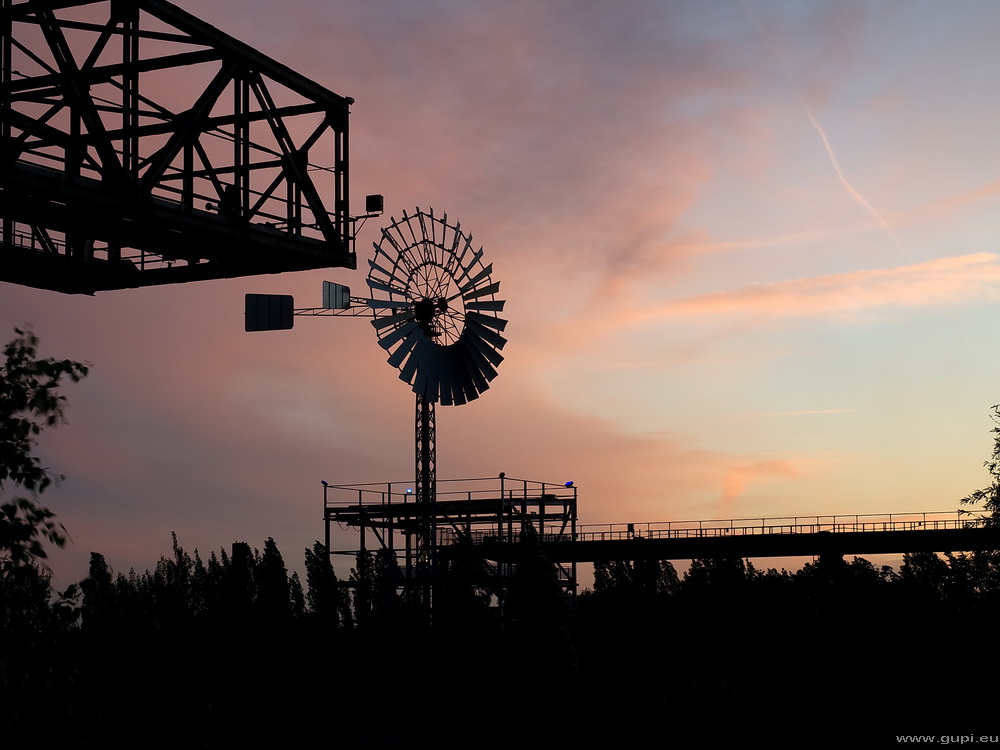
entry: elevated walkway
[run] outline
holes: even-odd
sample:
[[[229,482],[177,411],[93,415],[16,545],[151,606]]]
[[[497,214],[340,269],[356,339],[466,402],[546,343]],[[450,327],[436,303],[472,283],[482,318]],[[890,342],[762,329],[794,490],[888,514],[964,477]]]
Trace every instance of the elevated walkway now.
[[[575,539],[543,539],[543,551],[551,561],[569,562],[651,559],[670,560],[721,557],[763,557],[886,554],[916,552],[951,552],[1000,549],[1000,529],[986,527],[982,520],[952,512],[799,517],[595,525],[579,525]],[[483,551],[489,559],[505,559],[512,553],[508,545],[496,539],[482,539]]]

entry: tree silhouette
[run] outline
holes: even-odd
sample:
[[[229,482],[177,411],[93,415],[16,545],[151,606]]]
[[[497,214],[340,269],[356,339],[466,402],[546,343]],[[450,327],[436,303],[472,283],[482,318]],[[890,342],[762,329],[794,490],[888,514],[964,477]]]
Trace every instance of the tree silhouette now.
[[[255,578],[256,588],[255,606],[259,619],[273,625],[285,623],[292,618],[292,594],[286,567],[274,539],[270,537],[265,541],[263,553],[257,561]]]
[[[33,565],[22,565],[11,569],[4,573],[0,590],[0,632],[9,635],[14,632],[25,634],[34,633],[46,626],[51,618],[50,601],[52,597],[51,576],[46,570]],[[3,666],[3,658],[0,656],[0,672]]]
[[[112,577],[112,573],[103,555],[92,551],[90,558],[89,575],[79,584],[83,594],[82,614],[84,627],[95,629],[107,626],[112,618],[117,614],[115,604],[115,585]]]
[[[751,561],[738,558],[705,558],[692,560],[683,580],[683,589],[689,592],[695,590],[709,592],[714,596],[742,593],[748,590],[749,585],[757,579],[758,573]]]
[[[948,563],[954,584],[953,589],[962,591],[962,599],[969,603],[1000,594],[1000,550],[978,550],[966,555],[948,556]],[[989,484],[984,488],[974,491],[960,500],[961,505],[979,507],[975,510],[959,510],[960,514],[969,513],[979,517],[987,528],[1000,528],[1000,478],[1000,405],[993,405],[991,418],[995,425],[990,431],[994,436],[994,445],[990,458],[984,462],[990,478]],[[994,607],[997,602],[990,602]]]
[[[654,558],[631,561],[614,560],[610,561],[594,561],[594,594],[619,598],[652,597],[676,593],[679,587],[679,579],[675,568],[669,560],[658,560]]]
[[[345,590],[340,586],[325,547],[321,542],[316,541],[311,549],[305,548],[305,562],[308,610],[311,615],[325,625],[335,627],[340,625],[349,626],[351,621],[348,598]]]
[[[50,573],[39,565],[47,558],[45,543],[64,546],[67,532],[54,518],[54,514],[38,502],[38,496],[61,478],[42,465],[34,453],[39,434],[64,420],[65,397],[58,391],[65,377],[76,382],[87,374],[87,366],[70,360],[40,359],[37,355],[37,339],[32,332],[15,328],[15,338],[3,348],[4,361],[0,366],[0,496],[11,488],[28,494],[0,501],[0,635],[5,645],[0,654],[0,736],[16,743],[20,727],[49,725],[60,715],[57,709],[73,679],[72,659],[65,653],[65,641],[79,614],[76,585],[54,598]]]
[[[65,529],[54,520],[54,514],[37,502],[36,497],[61,478],[42,465],[33,453],[38,437],[45,428],[55,426],[64,420],[65,397],[58,390],[65,377],[75,382],[86,376],[88,367],[72,360],[41,359],[37,357],[38,339],[32,332],[15,328],[15,338],[4,347],[5,360],[0,369],[0,494],[7,482],[30,493],[32,497],[16,497],[0,505],[0,572],[45,558],[44,541],[62,547],[66,540]]]

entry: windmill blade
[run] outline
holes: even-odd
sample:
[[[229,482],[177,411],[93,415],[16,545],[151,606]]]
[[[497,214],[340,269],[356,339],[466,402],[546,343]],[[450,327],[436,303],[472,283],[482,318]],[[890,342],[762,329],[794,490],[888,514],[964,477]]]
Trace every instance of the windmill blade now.
[[[389,271],[378,264],[374,261],[369,259],[368,263],[372,271],[377,271],[384,275],[387,278],[391,279],[395,278],[395,274]]]
[[[452,228],[452,242],[450,248],[448,248],[449,262],[454,261],[457,257],[459,246],[464,236],[461,230],[461,226],[460,221],[456,221],[456,223]],[[447,214],[445,213],[442,218],[442,222],[445,228],[444,232],[446,236],[449,226],[447,223]]]
[[[473,364],[475,372],[478,372],[483,381],[487,382],[495,378],[497,373],[494,367],[482,352],[470,342],[463,342],[466,355]],[[480,389],[485,391],[485,388]]]
[[[433,403],[439,401],[440,379],[440,346],[429,346],[418,365],[413,387],[414,392],[421,394],[424,398]]]
[[[465,239],[464,245],[459,253],[453,253],[452,257],[453,263],[449,263],[447,269],[452,276],[457,279],[457,272],[464,268],[464,260],[466,255],[473,245],[473,239],[472,235],[468,235]]]
[[[444,406],[450,406],[455,405],[454,390],[454,381],[455,373],[451,364],[450,357],[450,348],[442,348],[442,365],[439,371],[440,373],[439,397],[440,403]]]
[[[466,330],[471,332],[475,336],[477,336],[490,344],[496,349],[502,349],[508,340],[491,329],[473,320],[466,319]]]
[[[430,340],[426,337],[421,337],[410,351],[407,359],[400,367],[399,378],[409,385],[413,385],[416,373],[422,359],[425,355],[425,350],[432,345]]]
[[[401,245],[388,229],[396,229],[397,233],[399,232],[397,223],[393,223],[390,227],[382,230],[383,240],[388,242],[396,252],[397,256],[401,255],[405,246],[405,241]],[[400,239],[402,239],[402,235],[400,233]],[[390,257],[388,253],[386,257]]]
[[[463,279],[468,278],[471,271],[475,268],[476,264],[480,262],[484,252],[482,247],[477,251],[475,252],[467,264],[460,265],[461,271],[455,278],[456,283],[461,283]],[[469,240],[471,246],[472,237],[470,235]]]
[[[494,367],[498,367],[504,358],[497,349],[489,345],[479,336],[472,332],[467,328],[462,338],[468,341],[470,346],[487,359]]]
[[[484,315],[480,313],[467,311],[466,316],[467,323],[470,319],[475,323],[481,325],[500,331],[504,330],[508,321],[495,316]]]
[[[465,355],[465,344],[457,343],[450,347],[450,365],[455,376],[453,380],[453,393],[456,404],[463,404],[478,397],[478,393],[468,361]]]
[[[422,333],[419,329],[419,324],[413,320],[386,334],[380,338],[378,342],[381,347],[388,351],[393,346],[406,338],[415,332],[419,334]]]
[[[372,279],[369,277],[366,282],[370,288],[374,290],[384,291],[393,294],[405,297],[407,296],[407,290],[404,288],[395,286]]]
[[[482,270],[474,277],[460,287],[460,292],[465,292],[472,288],[483,279],[488,277],[492,272],[492,262]]]
[[[407,248],[410,249],[419,244],[420,240],[417,235],[414,225],[413,220],[415,217],[407,214],[404,208],[403,215],[405,225],[412,239],[412,243],[407,242]]]
[[[404,312],[396,313],[374,319],[371,323],[376,330],[380,330],[386,327],[406,322],[408,320],[413,320],[415,315],[412,309]]]
[[[429,219],[430,233],[430,239],[433,246],[438,247],[442,245],[437,241],[436,226],[437,221],[434,215],[433,206],[428,209],[427,215]]]
[[[499,291],[500,283],[496,282],[479,289],[468,292],[463,295],[463,300],[470,300],[490,294],[493,294]]]
[[[413,355],[411,354],[421,346],[421,342],[426,342],[427,340],[422,331],[417,330],[411,333],[390,356],[387,360],[392,367],[401,368],[408,354]]]
[[[466,310],[484,310],[501,312],[504,308],[505,302],[504,300],[496,300],[492,301],[474,301],[466,302],[465,305]]]
[[[469,346],[468,342],[461,342],[460,352],[470,384],[475,390],[477,394],[489,389],[489,380],[485,375],[486,370],[491,371],[495,377],[496,372],[489,364],[484,357]]]
[[[427,227],[425,220],[425,216],[424,212],[418,210],[417,216],[421,230],[421,234],[424,239],[431,239],[430,235],[428,234]]]
[[[396,270],[402,265],[405,267],[406,274],[412,272],[413,268],[409,263],[409,259],[396,248],[395,256],[391,255],[383,248],[378,244],[373,243],[376,253],[376,259],[380,255],[384,256],[387,261],[393,265],[393,272],[386,274],[390,277],[395,277]],[[383,237],[389,237],[383,229]],[[395,248],[394,241],[389,243]]]
[[[453,366],[457,375],[457,387],[461,389],[463,399],[463,403],[477,399],[481,390],[479,385],[485,381],[477,371],[467,353],[467,347],[463,342],[453,346]]]

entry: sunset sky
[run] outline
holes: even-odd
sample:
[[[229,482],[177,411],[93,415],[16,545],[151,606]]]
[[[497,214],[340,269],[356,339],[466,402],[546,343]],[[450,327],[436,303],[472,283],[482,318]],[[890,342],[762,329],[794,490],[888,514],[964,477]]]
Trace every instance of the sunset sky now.
[[[361,214],[365,193],[384,193],[387,213],[361,230],[357,252],[363,265],[382,225],[417,206],[448,212],[484,246],[507,304],[509,346],[498,378],[478,402],[438,410],[438,478],[508,476],[578,483],[583,523],[954,510],[960,497],[989,481],[981,464],[991,451],[990,406],[1000,401],[1000,118],[994,82],[1000,66],[1000,4],[993,1],[660,0],[368,0],[178,0],[177,5],[343,96],[355,97],[350,123],[353,211]],[[407,480],[413,473],[413,395],[388,365],[368,322],[356,319],[297,319],[294,331],[244,333],[244,293],[294,293],[298,306],[318,306],[324,278],[364,291],[365,272],[340,269],[73,297],[2,284],[1,327],[32,324],[45,355],[89,361],[92,375],[67,389],[69,423],[44,436],[40,455],[67,480],[43,497],[67,527],[74,544],[52,558],[60,584],[85,576],[89,552],[101,551],[115,570],[152,567],[176,530],[182,546],[207,553],[241,539],[259,547],[272,535],[291,567],[301,567],[302,549],[322,537],[321,484]]]

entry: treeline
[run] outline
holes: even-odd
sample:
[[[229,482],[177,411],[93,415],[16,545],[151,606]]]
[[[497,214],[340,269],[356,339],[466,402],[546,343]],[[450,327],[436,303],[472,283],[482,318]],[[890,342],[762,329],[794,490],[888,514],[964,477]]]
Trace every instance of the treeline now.
[[[877,591],[879,597],[915,598],[924,604],[938,602],[953,607],[973,608],[990,605],[1000,593],[1000,555],[990,552],[964,554],[920,552],[904,554],[899,570],[887,565],[877,567],[865,558],[855,557],[849,562],[839,556],[821,557],[794,572],[774,569],[758,570],[749,559],[695,559],[681,578],[670,561],[602,561],[594,564],[594,589],[585,593],[585,597],[600,602],[614,601],[636,604],[652,597],[681,599],[705,596],[715,597],[746,593],[757,596],[767,592],[778,592],[791,600],[799,598],[822,608],[827,595],[849,594],[851,599],[866,591]]]
[[[287,569],[278,547],[270,537],[259,550],[240,542],[207,555],[185,550],[174,535],[171,554],[141,573],[113,571],[101,554],[92,552],[88,577],[60,593],[53,590],[50,574],[40,564],[0,564],[0,736],[10,741],[34,742],[40,738],[74,747],[161,746],[208,747],[255,741],[260,732],[282,730],[282,741],[305,741],[314,737],[317,717],[332,714],[336,705],[366,704],[368,697],[343,687],[365,684],[374,661],[365,655],[377,565],[372,554],[361,556],[348,581],[339,581],[320,542],[305,551],[305,579]],[[338,735],[361,741],[368,729],[363,723],[338,728]]]
[[[584,666],[585,692],[610,715],[631,716],[637,745],[663,741],[662,722],[669,718],[683,725],[683,738],[764,739],[769,746],[816,747],[889,746],[897,734],[960,734],[997,729],[995,714],[980,703],[997,667],[997,656],[988,639],[1000,610],[1000,559],[994,551],[965,554],[905,554],[899,569],[876,566],[864,558],[823,557],[795,571],[756,569],[749,561],[737,559],[695,560],[681,577],[667,561],[606,562],[595,565],[595,588],[580,598],[575,620],[579,662]],[[599,722],[594,733],[610,743],[615,731]]]
[[[204,625],[277,626],[313,616],[329,624],[350,626],[354,621],[349,596],[338,581],[320,542],[305,552],[308,591],[304,589],[297,572],[289,573],[274,539],[268,538],[260,551],[244,543],[233,543],[230,554],[223,548],[203,560],[197,550],[191,555],[178,542],[176,535],[172,535],[172,555],[161,557],[152,570],[114,573],[100,553],[91,553],[88,577],[61,593],[53,591],[50,574],[40,565],[7,566],[0,577],[0,594],[4,605],[0,609],[0,624],[5,632],[43,630],[47,625],[96,632],[102,630],[157,630]]]
[[[758,570],[747,560],[696,559],[682,576],[668,561],[608,561],[596,563],[594,585],[570,607],[537,545],[524,544],[517,575],[504,586],[471,545],[449,559],[432,620],[401,592],[399,571],[389,555],[362,554],[345,582],[338,580],[320,543],[305,551],[305,582],[289,570],[272,538],[259,551],[243,543],[202,556],[183,549],[174,537],[171,554],[143,573],[111,571],[101,554],[92,554],[88,578],[58,595],[39,566],[6,567],[0,582],[3,645],[0,673],[3,736],[28,741],[40,732],[76,747],[174,743],[192,747],[251,742],[262,732],[281,731],[283,744],[312,741],[321,730],[335,747],[397,747],[410,742],[431,717],[447,726],[436,747],[506,747],[528,731],[537,747],[619,745],[626,726],[630,745],[663,744],[666,739],[768,739],[771,747],[814,741],[819,725],[824,738],[865,730],[878,743],[892,734],[969,732],[981,717],[968,711],[970,688],[996,668],[994,650],[975,645],[993,624],[1000,600],[997,554],[906,554],[899,569],[835,557],[817,560],[796,571]],[[529,729],[519,718],[539,714]]]
[[[445,565],[433,617],[399,587],[401,574],[391,554],[366,552],[357,556],[346,580],[338,580],[321,542],[304,550],[305,581],[289,569],[271,537],[258,550],[243,542],[203,555],[185,550],[174,534],[171,553],[142,573],[113,571],[100,553],[91,553],[88,577],[60,593],[53,590],[49,573],[39,564],[0,564],[0,737],[28,742],[42,731],[49,740],[78,747],[144,744],[143,738],[157,738],[154,746],[175,742],[190,748],[253,742],[262,731],[282,731],[282,743],[314,742],[318,721],[345,747],[398,746],[444,694],[451,695],[456,687],[449,654],[452,648],[467,653],[490,641],[495,655],[504,626],[492,602],[500,588],[492,568],[465,546]],[[533,624],[541,590],[550,605],[564,609],[552,569],[536,577],[527,557],[517,581],[512,582],[507,630],[512,638]],[[478,722],[475,694],[459,690],[449,699],[453,706],[466,705],[450,722],[451,730]],[[391,709],[393,721],[384,720],[388,700],[405,693],[411,697]]]

